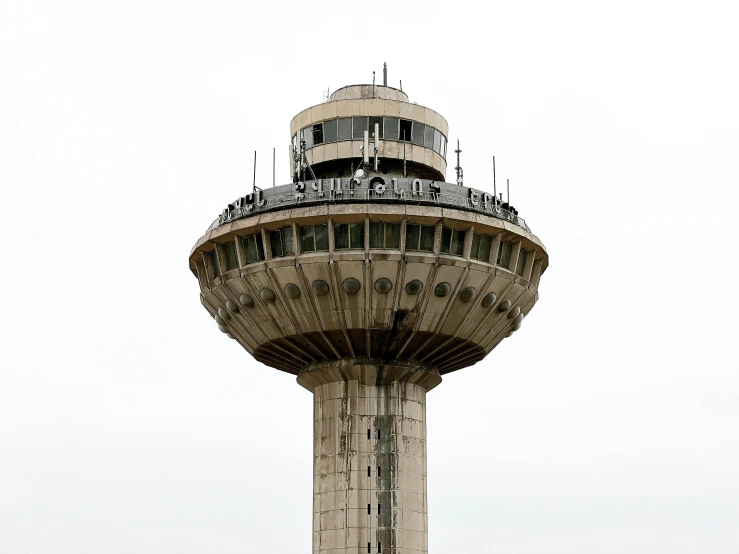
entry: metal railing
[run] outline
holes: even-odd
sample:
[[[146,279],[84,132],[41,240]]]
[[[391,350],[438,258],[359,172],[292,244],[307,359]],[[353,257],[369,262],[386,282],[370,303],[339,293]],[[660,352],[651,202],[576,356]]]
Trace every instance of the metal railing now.
[[[299,192],[295,191],[281,195],[271,196],[253,204],[226,211],[213,221],[206,232],[210,232],[221,225],[260,213],[282,208],[286,208],[304,205],[329,204],[348,202],[369,202],[448,206],[486,214],[515,224],[531,232],[524,219],[512,212],[501,207],[500,203],[478,201],[459,195],[425,191],[415,192],[404,190],[397,193],[389,190],[379,193],[372,189],[362,189],[345,189],[338,191],[308,192]]]

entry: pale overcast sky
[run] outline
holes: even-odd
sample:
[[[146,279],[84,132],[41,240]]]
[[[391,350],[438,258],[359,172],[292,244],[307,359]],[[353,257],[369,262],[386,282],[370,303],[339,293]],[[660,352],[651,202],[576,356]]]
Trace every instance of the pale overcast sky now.
[[[278,147],[278,180],[288,182],[286,152],[292,115],[322,100],[322,90],[368,81],[387,61],[391,86],[401,81],[411,100],[439,111],[450,123],[450,142],[461,139],[466,185],[492,191],[491,156],[496,155],[499,178],[511,178],[512,201],[551,253],[538,304],[519,332],[475,366],[450,375],[428,396],[429,548],[431,553],[573,554],[736,553],[739,549],[739,373],[736,352],[739,128],[737,4],[730,2],[129,2],[0,0],[0,284],[4,292],[0,373],[0,552],[10,554],[199,554],[308,552],[311,547],[312,397],[290,376],[262,366],[220,332],[198,302],[198,286],[186,263],[190,249],[227,202],[251,190],[252,151],[259,150],[258,184],[271,184],[271,148]]]

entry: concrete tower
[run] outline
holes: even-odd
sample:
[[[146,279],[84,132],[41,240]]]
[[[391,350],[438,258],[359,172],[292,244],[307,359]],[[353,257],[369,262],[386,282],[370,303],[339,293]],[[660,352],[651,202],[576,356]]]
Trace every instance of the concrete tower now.
[[[302,111],[291,120],[290,184],[256,190],[229,205],[194,246],[188,262],[199,283],[201,303],[215,320],[218,328],[263,364],[296,376],[298,383],[314,395],[313,553],[427,553],[426,396],[446,374],[475,364],[518,329],[537,300],[540,277],[549,263],[545,248],[514,209],[492,195],[493,179],[462,187],[461,168],[456,183],[446,183],[448,123],[437,111],[409,102],[405,92],[387,86],[357,85],[339,89],[325,102]]]

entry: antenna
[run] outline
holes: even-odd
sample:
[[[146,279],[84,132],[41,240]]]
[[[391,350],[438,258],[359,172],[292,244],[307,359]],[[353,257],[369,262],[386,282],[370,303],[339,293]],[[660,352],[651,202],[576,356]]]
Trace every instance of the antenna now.
[[[510,194],[509,179],[507,179],[507,199],[508,207],[509,211],[511,209],[510,200]]]
[[[323,92],[323,101],[324,103],[328,102],[330,98],[330,93],[329,95],[330,89],[328,88],[324,91]]]
[[[494,191],[494,196],[496,203],[497,201],[497,196],[496,177],[495,156],[493,156],[493,171]],[[497,204],[496,207],[497,209]]]
[[[454,151],[457,155],[457,167],[455,167],[456,172],[457,176],[457,186],[463,186],[463,172],[462,168],[460,164],[460,156],[461,150],[459,144],[459,138],[457,141],[457,149]]]
[[[403,90],[402,87],[402,80],[400,80],[400,88],[401,92]]]
[[[372,84],[373,88],[373,98],[375,98],[375,71],[373,71],[373,80]]]
[[[276,148],[273,147],[273,188],[275,187],[276,173]]]
[[[406,143],[407,142],[403,141],[403,177],[407,179],[407,174],[406,155]]]
[[[374,171],[377,172],[378,170],[378,165],[379,161],[378,157],[379,147],[379,124],[375,122],[374,129],[373,137],[374,153]]]
[[[383,86],[387,86],[387,64],[385,61],[383,64]]]
[[[256,149],[254,153],[253,174],[253,190],[256,190],[256,156],[257,152]]]

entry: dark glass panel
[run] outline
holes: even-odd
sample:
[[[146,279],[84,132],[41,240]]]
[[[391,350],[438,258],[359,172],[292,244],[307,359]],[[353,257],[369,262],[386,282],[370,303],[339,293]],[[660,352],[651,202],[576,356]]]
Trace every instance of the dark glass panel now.
[[[408,224],[406,231],[406,250],[419,250],[420,230],[420,225],[414,225]]]
[[[323,123],[324,141],[327,143],[337,142],[337,120],[333,119]]]
[[[438,130],[434,130],[434,135],[433,150],[438,153],[441,153],[441,134]]]
[[[435,226],[422,226],[421,233],[420,250],[427,251],[433,251],[434,242]]]
[[[379,124],[379,135],[378,139],[382,137],[383,129],[383,118],[376,116],[369,116],[369,133],[370,139],[375,131],[374,128],[375,124]]]
[[[385,223],[385,248],[389,248],[398,249],[400,246],[400,223]]]
[[[312,128],[314,144],[317,145],[323,143],[323,123],[313,124],[313,130]]]
[[[230,271],[238,267],[238,260],[236,250],[236,246],[234,242],[229,242],[223,245],[223,250],[225,259],[226,267],[226,271]]]
[[[314,226],[315,241],[316,251],[328,251],[328,228],[327,224],[320,225]]]
[[[378,222],[370,222],[370,248],[384,248],[384,228],[385,224]]]
[[[433,127],[427,126],[425,127],[424,142],[424,146],[427,148],[433,148],[434,129]]]
[[[284,256],[284,253],[282,245],[282,236],[280,230],[270,231],[269,234],[271,246],[272,256],[275,257],[279,257]]]
[[[412,122],[413,121],[401,119],[400,122],[400,141],[411,141]]]
[[[289,255],[293,255],[294,253],[293,232],[292,227],[288,227],[283,229],[282,228],[283,248],[286,256]]]
[[[504,268],[508,268],[509,266],[512,247],[511,242],[501,241],[497,257],[497,265]]]
[[[356,249],[360,249],[364,248],[364,223],[349,223],[349,228],[350,248]]]
[[[215,249],[209,253],[209,255],[214,278],[219,276],[221,274],[216,251]]]
[[[450,253],[450,245],[452,241],[452,229],[446,227],[442,227],[442,235],[440,249],[440,253]]]
[[[519,253],[516,270],[517,275],[523,276],[527,258],[527,252],[521,249]]]
[[[335,249],[345,249],[349,247],[348,224],[338,224],[338,223],[334,225],[334,229]]]
[[[450,251],[452,255],[460,256],[463,254],[465,231],[453,230]]]
[[[301,252],[311,252],[315,251],[315,246],[314,227],[311,225],[300,227],[301,241]]]
[[[414,121],[412,131],[412,143],[420,146],[424,146],[424,134],[426,126],[423,123],[415,122]]]
[[[368,119],[367,116],[354,116],[353,119],[353,136],[354,140],[363,140],[364,135],[363,134],[366,129],[367,131],[367,123]]]
[[[488,235],[480,235],[478,259],[485,262],[489,262],[490,257],[490,253],[492,242],[492,237]]]
[[[383,138],[389,140],[398,140],[399,134],[399,120],[396,118],[391,118],[385,117],[384,119],[383,117],[384,123]]]
[[[470,257],[475,259],[479,259],[478,253],[479,255],[480,239],[480,234],[473,234]]]
[[[352,138],[352,117],[342,118],[338,119],[338,141],[351,140]]]
[[[312,127],[305,127],[301,132],[302,136],[305,141],[306,145],[306,149],[312,148],[313,144],[313,138]]]

